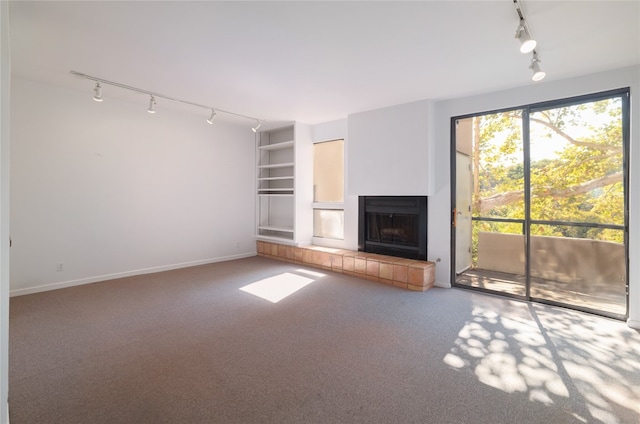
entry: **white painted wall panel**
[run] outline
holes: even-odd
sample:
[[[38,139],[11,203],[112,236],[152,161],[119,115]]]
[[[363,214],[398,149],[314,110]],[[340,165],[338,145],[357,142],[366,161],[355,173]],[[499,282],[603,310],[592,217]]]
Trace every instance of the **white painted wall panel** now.
[[[311,127],[312,139],[313,143],[341,139],[346,139],[348,127],[347,126],[347,118],[314,125]]]
[[[310,245],[313,234],[313,214],[311,205],[313,201],[313,149],[311,125],[295,122],[295,188],[295,217],[294,221],[295,229],[295,240],[297,245]]]
[[[9,243],[10,231],[10,191],[9,187],[10,151],[10,86],[11,76],[9,30],[9,17],[8,2],[0,2],[0,142],[0,424],[8,423],[8,391],[9,321],[10,249]]]
[[[13,79],[12,114],[11,229],[14,242],[11,260],[11,291],[18,294],[117,277],[255,254],[254,229],[255,200],[254,191],[254,135],[248,126],[238,126],[219,121],[212,126],[206,124],[203,116],[183,114],[158,107],[155,115],[147,113],[144,98],[139,104],[110,99],[103,89],[104,103],[91,101],[91,86],[84,92],[77,92],[23,79]],[[64,271],[56,272],[57,262],[64,263]]]
[[[347,195],[432,195],[430,176],[433,170],[429,165],[429,124],[431,102],[427,100],[349,115],[348,119],[347,168]]]

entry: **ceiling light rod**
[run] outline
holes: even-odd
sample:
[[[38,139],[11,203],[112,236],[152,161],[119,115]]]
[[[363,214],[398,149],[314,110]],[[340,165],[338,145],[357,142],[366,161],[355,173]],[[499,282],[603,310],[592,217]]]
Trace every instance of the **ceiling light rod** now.
[[[177,102],[200,108],[211,110],[215,110],[216,113],[223,113],[255,121],[264,122],[264,120],[249,116],[224,110],[216,107],[208,106],[176,98],[142,89],[97,77],[72,70],[71,69],[70,74],[82,78],[93,81],[99,84],[104,84],[143,94],[156,98],[160,98]]]

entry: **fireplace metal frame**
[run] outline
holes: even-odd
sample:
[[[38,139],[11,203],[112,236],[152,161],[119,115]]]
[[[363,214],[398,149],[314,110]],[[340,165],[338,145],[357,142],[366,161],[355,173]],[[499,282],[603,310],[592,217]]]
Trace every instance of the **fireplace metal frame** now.
[[[411,259],[423,260],[427,260],[427,230],[428,220],[427,215],[428,211],[427,200],[427,196],[359,196],[359,205],[358,250],[361,251]],[[418,247],[383,243],[366,240],[367,212],[382,213],[392,213],[399,214],[416,215],[418,219]]]

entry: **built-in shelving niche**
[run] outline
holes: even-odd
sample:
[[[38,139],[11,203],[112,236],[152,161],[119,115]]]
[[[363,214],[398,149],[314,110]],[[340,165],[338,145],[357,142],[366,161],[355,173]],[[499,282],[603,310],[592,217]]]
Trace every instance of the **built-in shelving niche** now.
[[[272,126],[264,125],[256,135],[257,145],[257,214],[256,237],[260,240],[296,245],[310,243],[313,229],[312,210],[313,174],[311,129],[308,125],[295,122]]]
[[[258,217],[257,234],[262,239],[287,240],[294,240],[294,184],[295,180],[294,163],[295,142],[294,137],[294,126],[290,125],[285,127],[258,132],[258,142],[257,151],[258,155],[257,174]]]

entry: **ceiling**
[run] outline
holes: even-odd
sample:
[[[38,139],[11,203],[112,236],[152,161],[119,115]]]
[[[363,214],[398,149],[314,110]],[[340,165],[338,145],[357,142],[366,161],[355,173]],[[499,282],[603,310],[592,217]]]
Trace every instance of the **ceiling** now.
[[[12,75],[93,93],[93,83],[69,75],[71,70],[193,102],[272,121],[295,120],[313,124],[344,118],[348,114],[417,100],[454,98],[555,80],[640,64],[640,1],[521,1],[526,18],[538,45],[538,51],[547,76],[543,82],[533,83],[528,67],[531,55],[520,54],[514,35],[518,20],[512,0],[492,1],[294,2],[80,1],[12,1],[9,6]],[[104,86],[103,97],[125,98],[132,93]],[[145,108],[147,99],[136,98]]]

